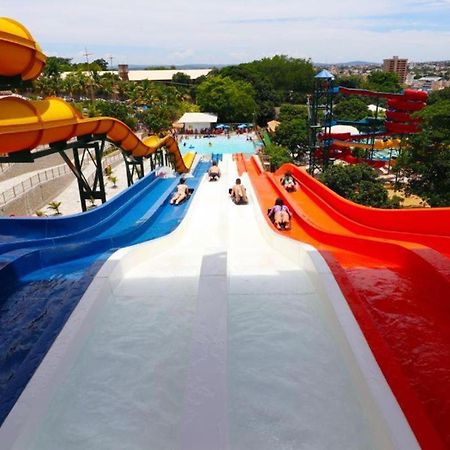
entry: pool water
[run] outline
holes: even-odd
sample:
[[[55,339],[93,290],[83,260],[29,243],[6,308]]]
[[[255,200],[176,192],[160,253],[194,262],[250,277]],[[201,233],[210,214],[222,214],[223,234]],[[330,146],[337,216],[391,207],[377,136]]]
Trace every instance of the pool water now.
[[[218,136],[210,138],[201,137],[197,138],[190,136],[179,141],[179,147],[182,153],[195,152],[204,154],[213,153],[231,154],[234,153],[255,153],[257,149],[262,145],[259,140],[253,137],[253,141],[247,140],[248,135],[238,135],[236,136],[231,136],[228,138],[224,136]]]
[[[378,160],[384,161],[388,161],[390,157],[395,159],[396,158],[397,158],[399,153],[398,150],[391,150],[393,151],[387,150],[379,150],[373,152],[373,159]]]

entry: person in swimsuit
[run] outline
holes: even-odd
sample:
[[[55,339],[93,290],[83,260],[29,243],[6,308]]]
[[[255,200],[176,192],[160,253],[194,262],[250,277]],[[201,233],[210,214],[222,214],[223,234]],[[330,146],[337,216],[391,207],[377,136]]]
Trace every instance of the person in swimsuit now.
[[[211,167],[208,170],[209,181],[214,181],[221,177],[221,172],[219,167],[216,161],[213,160],[212,163]]]
[[[280,179],[281,183],[288,192],[292,192],[296,191],[296,186],[297,182],[292,175],[290,171],[286,171],[284,177]]]
[[[184,178],[180,178],[179,184],[177,186],[176,191],[170,201],[170,204],[174,204],[177,205],[186,198],[187,198],[190,193],[189,194],[189,189],[187,185],[185,184],[185,180]]]
[[[275,225],[277,229],[284,229],[288,230],[291,226],[290,222],[292,214],[287,206],[286,206],[281,198],[277,198],[274,205],[268,212],[269,217]]]
[[[234,186],[229,190],[231,198],[235,204],[247,204],[248,202],[248,198],[246,192],[246,188],[242,185],[241,180],[240,178],[237,178]]]

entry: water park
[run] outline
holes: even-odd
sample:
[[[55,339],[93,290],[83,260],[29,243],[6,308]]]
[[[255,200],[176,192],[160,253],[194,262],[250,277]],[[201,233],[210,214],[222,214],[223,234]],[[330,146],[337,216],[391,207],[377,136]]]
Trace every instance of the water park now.
[[[425,109],[428,96],[423,91],[382,92],[336,86],[333,75],[324,69],[314,77],[314,89],[308,100],[309,148],[307,166],[287,163],[270,172],[264,163],[264,137],[251,123],[216,124],[203,133],[139,134],[118,118],[106,116],[87,117],[72,104],[57,96],[35,100],[12,94],[0,96],[0,163],[30,166],[51,155],[57,155],[76,184],[70,195],[79,202],[81,213],[45,217],[0,217],[0,444],[1,450],[111,449],[181,449],[186,450],[243,449],[436,450],[450,448],[450,208],[381,209],[356,204],[336,194],[315,176],[337,160],[379,168],[393,165],[392,156],[400,153],[407,137],[420,133],[421,123],[412,112]],[[14,19],[0,18],[0,86],[9,87],[38,78],[48,59],[28,29]],[[372,97],[377,105],[373,118],[359,121],[333,118],[336,95]],[[109,162],[104,157],[111,145],[115,148],[126,175],[125,188],[109,199],[105,185]],[[246,201],[231,201],[229,194],[238,186]],[[278,227],[282,213],[288,211],[288,227]],[[186,192],[185,200],[173,205],[174,193]],[[210,183],[211,166],[219,166],[216,181]],[[377,106],[387,103],[387,109],[381,118]],[[286,173],[294,188],[286,189]],[[355,157],[351,149],[363,151]]]

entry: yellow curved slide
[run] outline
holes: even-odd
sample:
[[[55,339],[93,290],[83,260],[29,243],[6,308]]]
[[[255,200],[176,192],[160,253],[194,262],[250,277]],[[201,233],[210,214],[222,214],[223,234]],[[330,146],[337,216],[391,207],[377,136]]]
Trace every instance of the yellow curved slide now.
[[[189,170],[184,161],[175,139],[170,135],[163,138],[151,137],[141,141],[128,126],[116,119],[105,117],[85,118],[69,104],[61,99],[52,97],[39,101],[31,101],[15,97],[0,98],[0,154],[4,154],[34,149],[38,146],[68,140],[74,137],[93,134],[106,135],[108,139],[136,157],[149,156],[161,147],[166,147],[168,151],[174,155],[175,167],[178,172],[185,172]],[[12,19],[0,18],[0,76],[13,77],[19,76],[24,80],[30,80],[36,78],[42,70],[47,59],[29,32],[20,24]]]
[[[47,58],[42,52],[39,46],[25,27],[16,21],[8,18],[0,17],[0,76],[11,77],[19,76],[23,80],[32,80],[38,77],[44,66]]]
[[[391,139],[386,141],[380,140],[376,140],[374,143],[373,148],[377,150],[399,148],[401,144],[400,139]],[[366,149],[372,149],[372,144],[366,144],[353,141],[346,141],[335,139],[333,139],[333,144],[338,145],[344,147],[350,147]]]
[[[129,127],[117,119],[105,117],[84,118],[69,104],[58,98],[49,98],[39,101],[30,101],[15,97],[0,98],[0,153],[10,153],[33,149],[40,145],[69,140],[74,137],[92,134],[106,135],[108,139],[136,157],[148,156],[163,146],[175,156],[175,167],[178,172],[187,172],[188,170],[178,147],[176,140],[170,135],[163,138],[151,137],[141,141]]]

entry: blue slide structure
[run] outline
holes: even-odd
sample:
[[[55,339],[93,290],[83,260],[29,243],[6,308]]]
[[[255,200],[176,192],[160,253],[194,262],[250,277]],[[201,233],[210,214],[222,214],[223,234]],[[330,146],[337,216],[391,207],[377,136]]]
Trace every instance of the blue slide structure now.
[[[54,218],[0,218],[0,281],[5,288],[0,297],[0,399],[0,425],[5,418],[97,272],[109,256],[117,249],[163,236],[174,230],[185,216],[190,200],[177,207],[168,204],[179,178],[161,179],[151,173],[108,202],[89,212],[68,217]],[[187,185],[195,191],[209,164],[201,161],[194,170],[193,177],[187,179]]]

